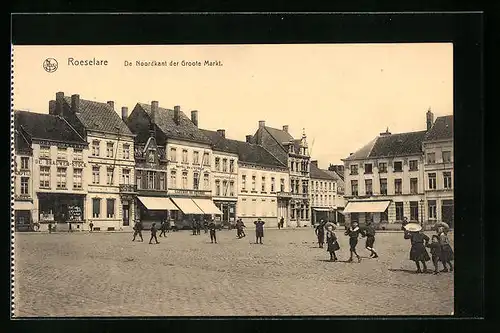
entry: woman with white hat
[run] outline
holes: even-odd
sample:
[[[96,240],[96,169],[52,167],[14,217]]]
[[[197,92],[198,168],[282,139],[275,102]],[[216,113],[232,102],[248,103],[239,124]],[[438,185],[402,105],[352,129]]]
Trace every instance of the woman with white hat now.
[[[444,269],[441,271],[444,272],[453,271],[453,266],[451,262],[454,258],[454,254],[452,249],[449,243],[449,239],[447,235],[447,231],[449,230],[449,226],[444,222],[440,222],[436,224],[437,229],[436,229],[439,242],[441,246],[440,261],[442,262]],[[448,271],[447,264],[450,266]]]
[[[427,272],[426,262],[430,260],[430,257],[426,249],[426,247],[429,242],[429,237],[422,232],[422,228],[420,224],[414,223],[409,223],[404,226],[405,229],[404,234],[404,239],[410,239],[411,241],[410,260],[414,261],[417,267],[417,273]],[[421,270],[420,265],[420,261],[423,266],[423,271]]]

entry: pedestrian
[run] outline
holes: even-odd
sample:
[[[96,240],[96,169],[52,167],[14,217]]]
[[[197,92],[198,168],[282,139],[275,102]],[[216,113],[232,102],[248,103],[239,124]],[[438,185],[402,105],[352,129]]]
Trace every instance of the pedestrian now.
[[[93,227],[94,225],[92,221],[90,221],[89,226],[89,227],[90,232],[93,232]]]
[[[151,238],[150,236],[149,244],[152,244],[152,240],[154,239],[156,243],[156,244],[160,244],[159,243],[157,239],[157,235],[156,237],[157,232],[156,223],[153,222],[150,229],[151,233]]]
[[[203,225],[205,235],[207,232],[208,234],[209,225],[208,221],[205,219],[204,218]]]
[[[277,224],[278,228],[279,231],[281,228],[281,222],[283,218],[284,217],[281,217],[278,222]]]
[[[210,235],[211,243],[213,243],[217,244],[216,235],[216,231],[217,227],[214,221],[212,220],[208,225],[207,227],[210,231]]]
[[[246,228],[246,227],[243,222],[241,218],[236,222],[237,236],[238,238],[242,238],[246,236],[245,231],[244,233],[244,228]]]
[[[442,263],[444,268],[442,271],[443,272],[453,271],[453,266],[451,262],[452,261],[454,260],[454,253],[449,243],[449,239],[447,235],[446,228],[447,230],[447,224],[446,227],[440,226],[437,229],[437,235],[439,238],[439,242],[441,246],[441,254],[440,259]],[[447,265],[449,265],[449,269],[448,270]]]
[[[361,231],[362,237],[366,237],[366,241],[365,248],[371,252],[370,257],[371,258],[378,258],[378,255],[375,250],[373,246],[375,241],[375,234],[376,232],[374,227],[372,221],[368,220],[366,223],[366,227]]]
[[[136,236],[139,236],[141,240],[139,241],[143,242],[142,229],[142,222],[137,220],[133,228],[134,229],[133,240],[131,241],[135,241]]]
[[[345,236],[349,236],[350,252],[350,260],[349,258],[348,262],[352,262],[353,260],[353,254],[357,256],[358,263],[361,262],[361,257],[357,254],[356,249],[357,244],[358,242],[358,238],[360,234],[360,230],[359,226],[357,222],[352,222],[350,227],[345,231]]]
[[[256,227],[256,243],[258,244],[260,240],[260,244],[264,244],[262,243],[262,239],[264,236],[264,229],[263,229],[265,222],[260,219],[259,217],[257,221],[254,221],[254,223]]]
[[[422,228],[419,224],[415,223],[409,223],[405,225],[404,239],[410,239],[411,241],[410,260],[414,261],[416,265],[417,269],[416,273],[425,273],[427,270],[426,262],[430,260],[426,247],[429,241],[429,237],[422,232]],[[419,264],[422,263],[423,267],[423,272]]]
[[[319,248],[323,248],[324,244],[325,232],[325,225],[324,220],[321,220],[319,224],[315,229],[315,233],[317,237],[319,246]]]
[[[335,252],[336,251],[340,249],[340,247],[338,243],[337,238],[334,232],[335,227],[334,224],[328,223],[326,228],[327,230],[326,234],[327,250],[329,252],[331,261],[337,261],[338,259]]]
[[[70,221],[68,224],[68,232],[72,232],[72,225]]]
[[[49,223],[48,225],[48,229],[49,233],[52,233],[52,223]]]
[[[159,237],[162,237],[163,234],[166,238],[166,225],[165,220],[162,220],[161,223],[160,228],[160,232]]]
[[[200,219],[197,219],[196,222],[196,235],[200,235],[201,231],[202,223]]]
[[[171,221],[170,217],[167,217],[166,224],[166,232],[169,233],[172,228],[171,223]]]
[[[434,274],[438,274],[439,273],[438,268],[438,264],[440,260],[441,256],[441,245],[439,242],[439,236],[437,235],[432,235],[430,245],[429,242],[426,246],[430,248],[431,256],[432,261],[434,266]]]
[[[194,217],[192,220],[191,227],[192,225],[192,235],[196,235],[196,222]]]
[[[282,230],[284,227],[284,217],[281,217],[281,218],[279,223]]]
[[[401,225],[401,230],[405,231],[405,227],[409,222],[407,217],[403,217],[402,226]]]

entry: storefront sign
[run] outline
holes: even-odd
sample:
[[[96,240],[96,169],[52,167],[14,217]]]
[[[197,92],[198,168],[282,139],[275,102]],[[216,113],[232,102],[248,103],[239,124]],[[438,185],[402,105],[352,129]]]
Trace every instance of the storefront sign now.
[[[43,159],[35,159],[35,164],[46,165],[52,165],[68,167],[68,166],[79,167],[86,167],[86,163],[81,161],[74,161],[70,162],[66,160],[59,160],[45,159],[41,158]]]
[[[17,171],[16,170],[15,175],[24,176],[30,176],[30,171],[28,170],[25,170],[21,171]]]

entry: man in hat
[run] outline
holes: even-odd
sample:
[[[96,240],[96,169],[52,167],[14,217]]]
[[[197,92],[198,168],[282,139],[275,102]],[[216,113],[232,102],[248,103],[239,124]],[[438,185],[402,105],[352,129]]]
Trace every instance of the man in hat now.
[[[163,234],[166,238],[166,225],[165,220],[162,219],[160,227],[160,232],[159,237],[162,237]]]
[[[321,219],[319,225],[316,227],[315,232],[316,235],[318,240],[319,248],[323,248],[324,244],[325,232],[325,223],[323,219]]]
[[[196,221],[194,217],[192,220],[191,226],[192,228],[192,233],[193,231],[192,235],[196,235],[197,234],[196,229]]]
[[[208,228],[210,232],[210,235],[211,243],[213,243],[217,244],[216,233],[217,226],[216,225],[213,219],[212,219],[208,225]]]
[[[262,241],[263,236],[264,238],[264,229],[263,229],[265,222],[260,219],[259,217],[257,221],[254,221],[254,223],[256,227],[256,243],[259,244],[263,244]]]
[[[366,225],[366,226],[362,231],[362,237],[366,237],[366,241],[365,248],[371,252],[370,258],[378,258],[378,255],[373,247],[375,240],[375,233],[376,233],[375,229],[371,220],[367,220]]]
[[[140,220],[136,220],[134,227],[133,226],[134,232],[133,237],[133,241],[135,241],[136,236],[139,236],[141,240],[140,239],[141,243],[143,241],[142,232],[142,222]]]
[[[159,243],[157,239],[156,233],[157,233],[156,223],[152,223],[151,228],[151,237],[149,241],[149,244],[152,244],[152,240],[154,239],[156,243],[156,244],[160,244]]]
[[[350,254],[350,260],[349,258],[348,262],[352,262],[353,260],[353,254],[356,255],[358,262],[361,262],[361,257],[357,254],[356,250],[356,246],[358,242],[358,238],[360,233],[360,229],[358,225],[358,222],[352,222],[350,227],[346,230],[345,235],[349,236]]]
[[[244,230],[245,226],[241,218],[240,217],[236,223],[237,235],[238,238],[242,238],[246,236]]]

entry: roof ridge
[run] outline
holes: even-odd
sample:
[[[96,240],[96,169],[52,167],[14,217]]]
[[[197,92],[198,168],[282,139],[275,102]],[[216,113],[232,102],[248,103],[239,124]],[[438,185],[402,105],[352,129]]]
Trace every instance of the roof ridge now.
[[[374,137],[376,138],[371,141],[373,142],[367,155],[367,157],[370,157],[371,154],[376,144],[376,143],[380,137],[381,136],[376,136],[378,137]]]
[[[276,139],[274,135],[271,134],[267,128],[267,126],[262,127],[267,131],[267,132],[278,144],[283,150],[284,152],[288,152],[287,151],[283,145]],[[281,161],[280,162],[281,164]]]
[[[82,140],[86,142],[85,138],[82,137],[78,131],[76,131],[76,130],[64,117],[60,116],[55,116],[61,118],[65,123],[69,125],[69,126]],[[76,116],[75,118],[80,122],[80,121]]]

